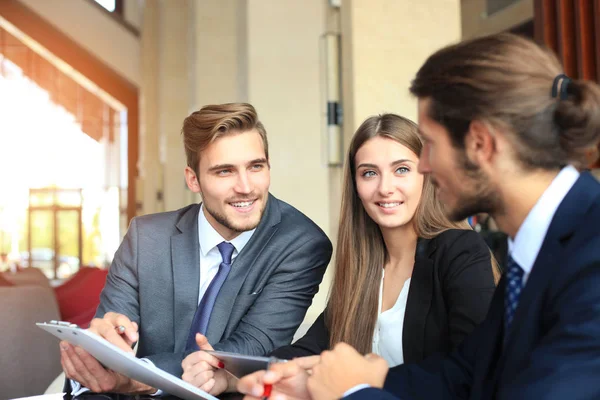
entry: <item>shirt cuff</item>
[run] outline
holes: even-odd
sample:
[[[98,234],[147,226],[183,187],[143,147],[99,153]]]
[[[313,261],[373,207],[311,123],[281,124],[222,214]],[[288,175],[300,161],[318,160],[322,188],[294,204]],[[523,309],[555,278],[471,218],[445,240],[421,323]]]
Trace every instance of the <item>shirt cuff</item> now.
[[[151,365],[156,368],[156,367],[152,361],[146,358],[141,358],[140,360],[145,362]],[[158,390],[154,393],[149,395],[152,396],[161,396],[163,393],[163,391],[159,389],[156,389]]]
[[[344,398],[353,394],[363,389],[371,387],[369,384],[360,384],[351,388],[345,392],[343,396]]]
[[[71,389],[71,396],[75,397],[78,396],[83,393],[90,391],[91,390],[85,387],[84,387],[77,381],[70,379]]]

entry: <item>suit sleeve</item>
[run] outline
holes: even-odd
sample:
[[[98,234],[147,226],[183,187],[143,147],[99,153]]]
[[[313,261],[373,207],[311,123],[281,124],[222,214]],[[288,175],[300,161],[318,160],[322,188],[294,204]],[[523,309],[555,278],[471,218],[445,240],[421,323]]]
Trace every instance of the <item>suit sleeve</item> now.
[[[305,335],[293,344],[276,349],[270,354],[273,356],[282,359],[290,359],[307,356],[318,355],[329,348],[329,332],[325,322],[324,311],[315,321]]]
[[[234,333],[226,340],[214,345],[215,350],[235,352],[254,355],[264,355],[276,348],[290,343],[296,330],[302,321],[322,279],[323,275],[331,257],[332,249],[331,244],[325,235],[320,235],[301,244],[288,255],[275,270],[268,280],[258,297],[241,320]]]
[[[443,289],[448,311],[449,337],[452,348],[456,348],[473,329],[485,319],[496,287],[493,276],[490,250],[483,239],[476,232],[466,230],[448,246],[444,254],[444,259],[448,262],[443,279]]]
[[[101,293],[99,306],[96,313],[96,318],[101,318],[108,312],[114,312],[126,315],[130,320],[140,324],[139,286],[138,263],[138,228],[137,219],[134,217],[122,242],[114,256],[104,288]],[[178,377],[182,375],[181,363],[184,357],[184,353],[158,353],[146,356],[155,366]]]
[[[547,318],[552,324],[546,327],[548,331],[531,353],[526,366],[519,373],[516,378],[503,384],[497,398],[501,400],[522,400],[536,398],[553,400],[565,399],[574,400],[600,399],[600,260],[589,263],[567,279],[563,280],[564,284],[552,290],[558,294],[552,299],[547,308],[551,314]],[[570,268],[567,263],[562,268]]]
[[[106,281],[105,286],[100,295],[100,303],[95,316],[97,318],[101,318],[108,312],[114,312],[126,315],[131,320],[139,324],[140,320],[140,312],[139,308],[137,258],[137,242],[138,232],[136,219],[133,218],[125,237],[114,256]]]

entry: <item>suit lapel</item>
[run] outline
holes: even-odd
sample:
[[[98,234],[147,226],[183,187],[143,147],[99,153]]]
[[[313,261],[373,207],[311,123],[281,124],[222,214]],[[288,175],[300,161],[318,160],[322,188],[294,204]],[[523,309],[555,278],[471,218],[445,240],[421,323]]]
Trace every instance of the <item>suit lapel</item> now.
[[[563,252],[567,241],[573,234],[590,207],[594,204],[594,199],[599,193],[589,190],[590,187],[596,187],[595,179],[587,173],[582,173],[559,206],[553,218],[537,258],[533,266],[525,287],[522,291],[512,324],[512,328],[507,339],[506,347],[503,352],[499,367],[500,372],[513,369],[512,363],[516,361],[522,352],[515,349],[518,344],[520,326],[527,328],[527,324],[531,322],[531,311],[536,309],[536,302],[540,301],[554,274],[553,269],[557,267],[568,268],[568,264],[560,261],[564,256]]]
[[[183,351],[198,303],[200,274],[199,261],[198,216],[200,205],[193,205],[182,217],[176,225],[180,233],[171,237],[171,253],[173,270],[174,296],[174,322],[175,351]]]
[[[500,360],[502,356],[502,352],[504,320],[504,295],[506,284],[505,276],[503,276],[499,282],[491,302],[486,320],[482,323],[489,327],[485,330],[486,336],[485,341],[486,345],[483,345],[481,351],[478,351],[478,357],[474,371],[474,385],[472,393],[472,398],[491,399],[495,390],[498,374],[500,370]]]
[[[434,269],[434,262],[431,257],[436,247],[435,241],[427,239],[418,239],[417,250],[415,256],[415,263],[411,279],[404,320],[402,338],[402,344],[405,364],[415,362],[424,358],[424,339],[426,319],[430,309],[433,291]]]
[[[241,288],[257,257],[267,245],[277,230],[281,217],[278,200],[270,194],[265,211],[257,229],[248,243],[234,260],[229,274],[217,296],[210,318],[207,333],[207,337],[210,343],[216,343],[220,342],[229,321],[230,315],[236,299]]]

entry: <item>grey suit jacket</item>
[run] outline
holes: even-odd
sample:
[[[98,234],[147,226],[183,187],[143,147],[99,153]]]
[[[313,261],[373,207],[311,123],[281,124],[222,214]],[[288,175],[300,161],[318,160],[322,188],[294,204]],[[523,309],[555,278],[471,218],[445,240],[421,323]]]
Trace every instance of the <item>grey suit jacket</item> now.
[[[207,338],[215,349],[252,355],[264,355],[276,348],[290,343],[317,291],[332,254],[331,243],[319,227],[295,208],[269,194],[266,208],[260,223],[251,239],[233,262],[232,268],[217,297],[208,325]],[[124,314],[139,324],[140,339],[137,356],[149,358],[156,366],[177,376],[182,374],[181,363],[188,333],[198,304],[199,290],[199,253],[198,222],[199,204],[193,204],[180,210],[138,217],[132,220],[128,231],[114,258],[96,315],[100,317],[110,311]]]

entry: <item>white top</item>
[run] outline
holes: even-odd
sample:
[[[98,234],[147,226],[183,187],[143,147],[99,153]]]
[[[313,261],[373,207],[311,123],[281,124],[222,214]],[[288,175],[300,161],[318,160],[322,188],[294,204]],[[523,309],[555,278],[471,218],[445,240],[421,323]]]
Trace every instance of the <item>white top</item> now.
[[[383,293],[383,285],[385,270],[383,271],[380,287],[379,296],[378,315],[373,340],[372,351],[386,360],[389,366],[393,367],[404,363],[402,342],[404,318],[410,285],[411,278],[406,280],[393,307],[381,313]]]
[[[536,203],[520,227],[514,239],[508,238],[509,253],[513,259],[524,271],[523,280],[523,288],[526,282],[540,250],[552,220],[559,206],[579,177],[579,172],[572,166],[567,166],[562,169]]]
[[[198,303],[200,302],[208,287],[218,272],[219,266],[222,261],[222,257],[217,247],[220,243],[226,241],[210,224],[203,211],[203,206],[201,206],[198,217],[198,225],[200,272],[200,283]],[[256,229],[243,232],[229,242],[235,247],[232,256],[232,262],[250,240]]]

